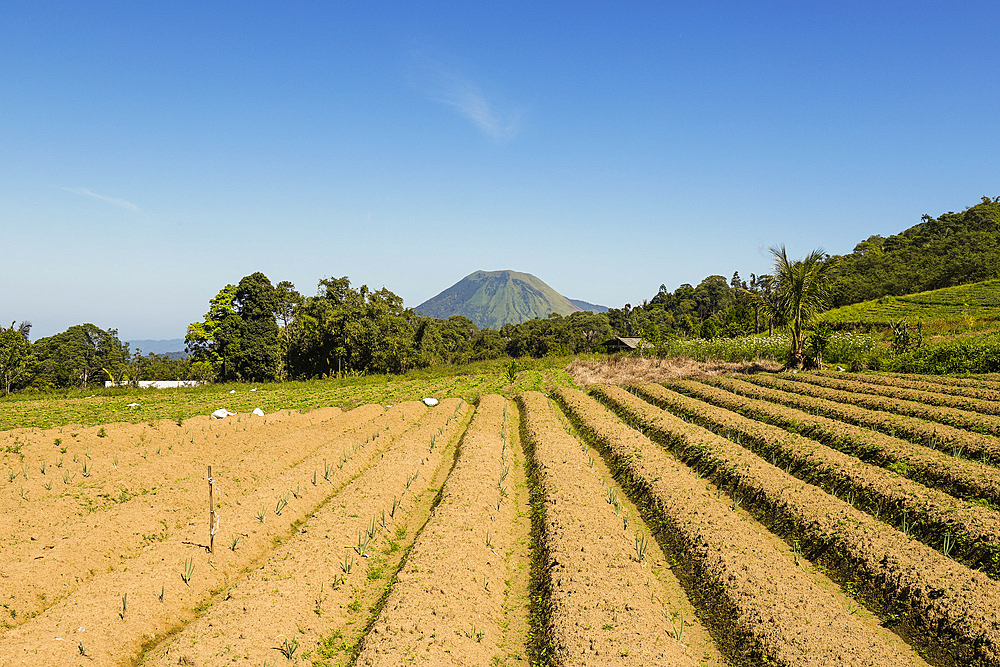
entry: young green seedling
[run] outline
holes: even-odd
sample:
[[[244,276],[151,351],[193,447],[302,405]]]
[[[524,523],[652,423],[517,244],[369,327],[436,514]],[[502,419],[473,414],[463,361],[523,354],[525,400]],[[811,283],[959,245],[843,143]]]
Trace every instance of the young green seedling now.
[[[635,537],[635,549],[637,561],[641,562],[645,559],[648,546],[647,540],[644,534],[640,534]]]
[[[292,660],[294,654],[298,648],[299,644],[297,639],[289,639],[283,635],[279,635],[278,638],[283,639],[283,644],[275,649],[276,650],[289,660]]]

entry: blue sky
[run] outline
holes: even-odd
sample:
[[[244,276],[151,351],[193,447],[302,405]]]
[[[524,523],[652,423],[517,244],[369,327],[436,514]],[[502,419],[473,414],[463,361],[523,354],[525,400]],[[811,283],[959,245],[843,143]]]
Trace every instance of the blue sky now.
[[[118,330],[122,339],[182,337],[187,323],[201,319],[213,294],[255,270],[314,295],[319,278],[349,276],[353,284],[387,287],[414,307],[475,270],[511,269],[533,273],[568,297],[619,307],[713,274],[764,273],[771,267],[766,247],[784,242],[795,257],[820,246],[840,255],[871,234],[892,235],[920,221],[1000,194],[1000,77],[999,2],[886,2],[367,3],[41,2],[0,4],[0,318],[33,321],[33,339],[85,321]]]

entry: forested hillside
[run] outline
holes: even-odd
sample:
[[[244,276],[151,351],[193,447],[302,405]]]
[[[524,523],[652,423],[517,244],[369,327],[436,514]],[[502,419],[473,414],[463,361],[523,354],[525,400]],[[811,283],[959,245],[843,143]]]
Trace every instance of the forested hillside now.
[[[983,197],[981,202],[959,213],[949,212],[934,218],[924,214],[922,222],[900,233],[885,238],[875,235],[858,244],[851,254],[834,258],[831,306],[838,307],[891,295],[896,296],[987,280],[1000,277],[1000,198]]]

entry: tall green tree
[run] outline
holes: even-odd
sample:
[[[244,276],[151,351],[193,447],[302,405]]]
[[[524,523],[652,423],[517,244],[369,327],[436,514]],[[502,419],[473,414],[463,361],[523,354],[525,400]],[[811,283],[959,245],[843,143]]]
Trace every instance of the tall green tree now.
[[[278,293],[267,277],[262,272],[256,272],[241,279],[234,294],[233,306],[238,316],[236,343],[232,357],[232,379],[251,381],[271,381],[277,379],[281,367],[282,351],[276,315],[279,309]]]
[[[38,362],[37,377],[41,382],[61,387],[85,386],[94,382],[120,377],[124,368],[129,365],[131,356],[127,344],[119,340],[115,329],[103,330],[90,323],[68,327],[67,331],[37,341],[32,347]]]
[[[357,289],[351,288],[349,278],[321,279],[317,295],[306,299],[296,311],[290,338],[289,371],[292,377],[312,377],[345,373],[381,373],[398,372],[417,365],[417,354],[414,344],[415,323],[418,319],[411,309],[404,309],[401,298],[385,288],[372,292],[364,285]]]
[[[236,285],[228,284],[214,297],[210,300],[210,308],[203,321],[189,324],[185,337],[186,349],[195,362],[208,363],[215,377],[226,378],[232,374],[232,356],[235,351],[240,323],[240,319],[233,304],[237,289]]]
[[[281,281],[275,287],[277,302],[276,316],[279,327],[279,337],[281,344],[281,356],[282,364],[280,375],[283,379],[287,377],[289,364],[289,355],[292,327],[296,313],[304,300],[303,296],[298,292],[290,281]]]
[[[8,394],[23,381],[30,377],[33,361],[31,346],[28,336],[31,325],[27,322],[23,322],[19,328],[15,329],[13,321],[8,329],[0,329],[0,380],[5,394]]]
[[[814,250],[801,260],[793,261],[788,258],[785,245],[769,248],[775,260],[774,268],[775,292],[776,298],[775,307],[789,328],[791,336],[791,345],[788,367],[801,368],[807,361],[804,351],[803,329],[824,307],[828,294],[830,271],[832,263],[821,248]]]

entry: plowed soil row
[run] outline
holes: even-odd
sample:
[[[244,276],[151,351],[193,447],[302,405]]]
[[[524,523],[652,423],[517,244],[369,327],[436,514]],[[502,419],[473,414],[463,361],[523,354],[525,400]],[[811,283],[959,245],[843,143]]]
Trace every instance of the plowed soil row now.
[[[861,407],[832,400],[784,391],[731,378],[714,378],[711,384],[741,395],[800,409],[815,415],[821,415],[881,432],[894,437],[901,437],[917,444],[944,451],[958,457],[963,457],[987,463],[1000,461],[1000,437],[977,433],[914,417]]]
[[[855,381],[868,383],[878,386],[898,387],[958,396],[997,402],[1000,401],[1000,390],[988,387],[979,381],[970,386],[964,385],[954,385],[928,379],[924,376],[908,376],[880,375],[853,373],[848,378]],[[832,371],[815,371],[816,375],[823,377],[842,377],[841,373],[836,373]]]
[[[867,591],[869,599],[885,609],[887,621],[899,623],[899,630],[915,645],[930,652],[937,660],[957,665],[994,665],[1000,663],[1000,585],[982,573],[967,568],[878,521],[845,502],[791,476],[730,441],[659,409],[618,387],[600,388],[597,393],[634,423],[653,432],[661,441],[680,450],[680,454],[734,487],[767,524],[790,540],[799,540],[831,569],[859,582]]]
[[[944,406],[981,414],[1000,415],[1000,405],[995,397],[983,399],[951,394],[940,393],[928,388],[921,383],[911,381],[889,382],[878,384],[862,381],[851,376],[836,376],[812,373],[800,373],[790,375],[790,379],[835,389],[858,393],[874,394],[897,399],[924,403],[929,405]],[[904,386],[906,382],[911,386]]]
[[[825,387],[806,382],[797,382],[792,380],[766,374],[747,376],[749,381],[765,386],[860,406],[872,409],[902,414],[980,433],[984,433],[996,436],[1000,435],[1000,417],[980,414],[966,410],[928,404],[917,401],[886,397],[880,395],[859,393]]]
[[[681,381],[670,385],[673,389],[717,404],[749,417],[794,430],[873,464],[889,468],[921,483],[969,500],[985,499],[995,506],[1000,504],[1000,472],[997,468],[974,461],[954,457],[942,452],[873,431],[777,404],[760,401],[753,403],[735,395],[728,399],[705,389],[705,385],[694,381]],[[741,381],[728,380],[711,384],[737,392],[742,391]]]
[[[654,383],[631,386],[631,391],[650,403],[696,423],[740,444],[748,445],[762,458],[807,482],[819,486],[882,520],[890,519],[896,526],[904,522],[910,535],[969,567],[980,569],[995,579],[1000,578],[1000,515],[990,509],[960,500],[940,491],[928,488],[882,468],[871,465],[810,439],[741,415],[721,407],[674,392]],[[716,388],[705,386],[700,392],[718,404],[732,399],[733,395]],[[738,399],[741,405],[752,411],[757,403],[751,399]]]
[[[905,377],[938,384],[959,387],[978,387],[1000,391],[1000,381],[993,379],[979,377],[969,378],[959,378],[944,376],[894,373],[885,374],[890,377]],[[995,373],[992,377],[996,377]]]
[[[663,527],[661,538],[668,544],[715,635],[735,664],[825,665],[896,665],[925,664],[912,650],[865,615],[853,612],[850,601],[821,576],[793,566],[793,557],[783,543],[756,528],[694,476],[693,472],[644,436],[634,431],[594,400],[577,390],[560,390],[556,393],[578,427],[600,447],[623,483],[641,499]]]
[[[357,664],[395,666],[405,664],[458,665],[527,665],[526,631],[529,557],[526,541],[529,531],[523,473],[511,474],[524,460],[513,451],[518,441],[509,438],[508,401],[499,395],[484,395],[461,441],[456,464],[443,488],[441,500],[408,557],[379,616],[365,640]],[[518,478],[522,481],[519,490],[513,485]]]
[[[681,610],[666,609],[656,602],[665,596],[658,580],[651,574],[634,532],[629,529],[606,500],[608,493],[579,442],[564,431],[545,396],[535,391],[520,394],[524,437],[532,452],[545,504],[543,537],[548,558],[551,658],[555,664],[608,665],[638,665],[661,664],[695,666],[698,662],[688,649],[671,636],[671,610],[676,617]]]
[[[278,473],[294,466],[320,448],[352,431],[370,436],[373,426],[364,426],[384,410],[377,405],[346,413],[336,409],[319,410],[293,419],[285,415],[274,418],[223,422],[206,418],[190,420],[183,429],[170,422],[147,425],[108,425],[105,437],[96,437],[97,429],[88,429],[72,440],[61,467],[50,464],[43,475],[37,462],[50,455],[51,439],[41,435],[21,450],[26,465],[33,465],[28,481],[6,486],[0,494],[4,545],[0,576],[5,581],[3,601],[9,612],[4,625],[17,625],[69,595],[96,573],[114,569],[154,543],[170,540],[190,524],[204,526],[199,542],[208,545],[206,466],[215,464],[213,473],[224,493],[217,496],[218,512],[226,527],[221,536],[231,534],[232,502],[271,482]],[[75,455],[77,471],[67,483],[62,478]],[[82,476],[82,461],[90,461],[89,477]],[[150,442],[156,443],[152,453],[148,452]],[[268,448],[257,447],[263,440]]]
[[[290,657],[300,657],[315,665],[340,665],[352,662],[356,646],[368,628],[369,618],[392,581],[399,564],[428,517],[431,505],[450,468],[455,443],[465,424],[463,419],[470,407],[459,399],[446,399],[384,449],[376,461],[304,521],[293,536],[282,544],[262,563],[213,601],[199,618],[147,653],[142,663],[157,666],[179,665],[216,665],[234,660],[253,664],[287,658],[290,646],[296,646]]]
[[[205,605],[216,591],[226,588],[239,578],[239,573],[265,557],[292,529],[355,475],[366,469],[377,455],[428,409],[422,403],[401,404],[375,418],[383,409],[362,408],[338,428],[336,414],[292,415],[285,436],[271,440],[273,447],[259,447],[271,438],[267,431],[237,430],[238,423],[222,421],[206,426],[207,433],[221,436],[212,439],[213,476],[221,490],[216,507],[221,520],[213,554],[208,552],[207,482],[201,465],[192,465],[182,477],[162,477],[154,481],[165,489],[192,484],[187,504],[180,502],[166,530],[136,550],[119,551],[109,545],[104,553],[113,553],[110,564],[92,570],[53,605],[24,624],[4,632],[0,646],[0,665],[25,660],[25,664],[118,664],[133,660],[146,646],[189,621],[197,608]],[[77,560],[88,561],[89,552],[77,550],[71,538],[58,545],[64,550],[56,567],[78,569]],[[46,582],[34,575],[38,560],[26,564],[22,576],[40,586]],[[111,542],[141,532],[142,528],[128,526],[106,538]],[[147,494],[143,511],[157,517],[161,507]],[[257,456],[260,464],[248,470],[240,466]],[[250,487],[238,496],[229,490],[243,483]],[[108,440],[117,436],[117,425],[107,425]],[[294,422],[301,419],[305,427],[299,435]]]

